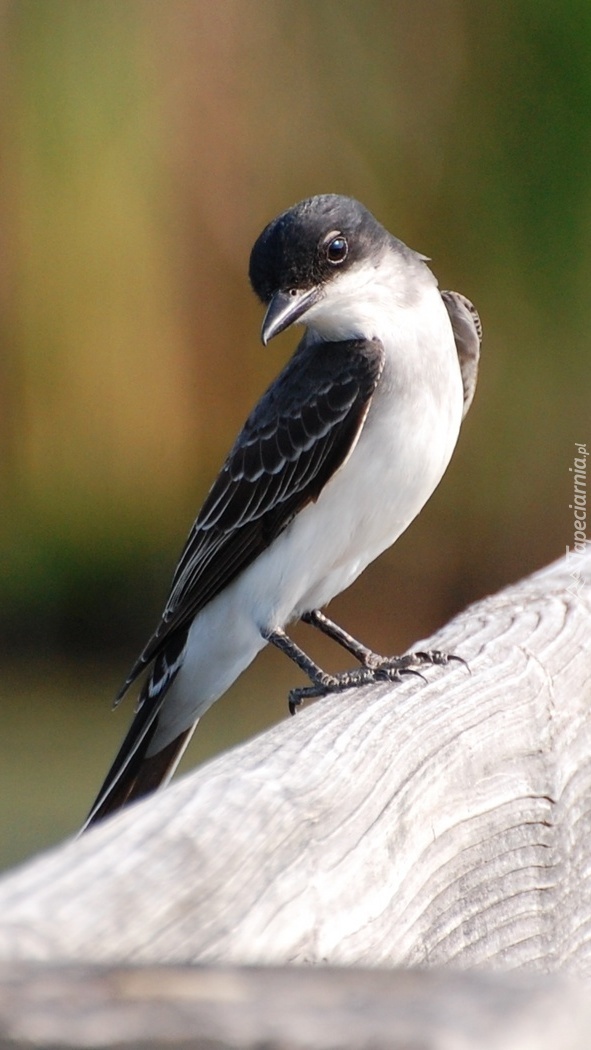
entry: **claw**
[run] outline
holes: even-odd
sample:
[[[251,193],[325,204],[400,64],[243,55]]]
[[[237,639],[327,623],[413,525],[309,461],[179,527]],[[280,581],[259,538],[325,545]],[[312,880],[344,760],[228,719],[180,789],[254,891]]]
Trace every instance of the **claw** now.
[[[393,681],[397,681],[402,680],[402,675],[413,675],[420,678],[423,682],[427,683],[427,679],[420,671],[404,666],[397,666],[393,661],[391,664],[385,663],[375,669],[374,676],[374,680]]]
[[[288,707],[290,716],[295,716],[299,707],[303,702],[303,697],[292,695],[296,691],[291,691],[288,698]]]
[[[426,685],[428,681],[427,679],[420,671],[413,669],[409,668],[405,668],[401,670],[400,674],[408,674],[413,675],[420,678]]]
[[[464,665],[471,674],[470,669],[466,660],[460,656],[440,650],[427,650],[423,651],[417,651],[407,655],[413,660],[420,660],[420,662],[440,666],[446,666],[451,660],[456,661]]]
[[[448,660],[455,660],[461,664],[465,667],[469,674],[472,674],[471,669],[467,661],[463,658],[455,654],[448,654]]]
[[[291,690],[288,697],[288,707],[290,715],[295,716],[299,708],[306,699],[313,699],[326,695],[333,690],[326,686],[318,684],[313,686],[298,688]]]

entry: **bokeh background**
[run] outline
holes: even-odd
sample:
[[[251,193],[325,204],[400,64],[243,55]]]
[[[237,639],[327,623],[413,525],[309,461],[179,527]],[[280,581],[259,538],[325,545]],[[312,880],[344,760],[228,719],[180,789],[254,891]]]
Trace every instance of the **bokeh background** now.
[[[262,312],[247,285],[249,248],[265,223],[296,200],[318,192],[344,192],[360,198],[398,236],[431,257],[440,282],[474,299],[486,330],[479,390],[445,481],[407,535],[330,608],[338,620],[382,651],[401,651],[470,602],[562,555],[572,539],[569,471],[576,442],[591,441],[590,335],[591,331],[591,9],[588,0],[479,4],[464,0],[58,0],[9,0],[0,6],[0,200],[2,235],[0,254],[0,632],[2,731],[0,738],[1,867],[76,831],[130,719],[133,699],[112,715],[111,698],[159,616],[177,555],[200,502],[250,406],[290,354],[297,335],[290,332],[264,350],[258,340]],[[185,768],[286,716],[286,693],[299,674],[279,653],[266,652],[204,719],[185,760]],[[336,649],[301,627],[297,637],[330,668],[343,667]]]

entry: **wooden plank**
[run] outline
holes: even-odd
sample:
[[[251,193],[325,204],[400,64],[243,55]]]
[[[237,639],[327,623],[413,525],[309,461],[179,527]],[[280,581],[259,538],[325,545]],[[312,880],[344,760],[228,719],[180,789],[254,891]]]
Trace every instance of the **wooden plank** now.
[[[226,1050],[362,1050],[411,1050],[586,1050],[591,1046],[591,996],[587,987],[567,978],[536,975],[498,975],[445,971],[394,971],[284,967],[265,969],[151,967],[147,968],[49,967],[21,964],[0,967],[0,1049],[4,1050],[42,1046],[74,1047],[195,1048]]]
[[[591,552],[578,559],[583,582],[575,587],[565,560],[468,609],[425,644],[458,652],[470,662],[471,675],[461,665],[426,670],[427,684],[415,679],[377,685],[319,702],[257,738],[206,765],[163,792],[3,878],[0,884],[0,959],[118,963],[301,964],[523,968],[584,974],[591,971]]]

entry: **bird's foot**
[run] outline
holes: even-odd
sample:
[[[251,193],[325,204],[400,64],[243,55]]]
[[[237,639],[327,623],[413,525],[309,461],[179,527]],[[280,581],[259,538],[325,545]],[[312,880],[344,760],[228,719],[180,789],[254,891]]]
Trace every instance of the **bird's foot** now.
[[[411,667],[431,665],[442,666],[447,666],[452,660],[461,663],[470,672],[469,664],[461,656],[441,650],[433,649],[428,650],[412,652],[398,658],[393,658],[396,660],[409,661],[406,665]]]
[[[317,698],[333,693],[341,692],[347,689],[371,683],[376,680],[376,672],[374,668],[362,667],[350,671],[342,672],[333,675],[324,673],[318,676],[311,686],[296,688],[290,691],[288,703],[290,714],[294,715],[301,704],[307,699]]]
[[[445,666],[451,661],[461,662],[469,671],[467,663],[462,657],[439,650],[425,650],[394,657],[384,657],[372,652],[368,654],[362,667],[333,675],[324,673],[318,676],[312,685],[293,689],[289,694],[288,704],[290,714],[295,715],[298,709],[304,701],[347,690],[347,689],[382,681],[397,681],[402,680],[403,675],[415,675],[426,681],[425,677],[418,668],[430,665]]]

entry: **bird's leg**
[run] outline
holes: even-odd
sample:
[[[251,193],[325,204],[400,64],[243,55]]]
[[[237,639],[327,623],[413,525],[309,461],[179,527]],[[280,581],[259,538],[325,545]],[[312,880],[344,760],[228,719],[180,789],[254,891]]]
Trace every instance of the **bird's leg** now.
[[[312,686],[292,690],[289,695],[289,709],[291,714],[295,714],[297,707],[301,705],[304,699],[322,696],[332,692],[338,692],[356,686],[370,683],[375,680],[375,673],[373,669],[364,667],[347,672],[343,672],[333,675],[324,671],[294,642],[287,635],[281,628],[276,628],[262,631],[263,637],[296,663],[299,668],[309,677],[313,684]]]
[[[413,666],[430,664],[445,665],[452,659],[465,664],[464,658],[438,650],[417,651],[400,656],[386,657],[376,653],[361,643],[331,620],[319,610],[313,610],[302,615],[302,621],[317,628],[348,651],[366,667],[376,671],[394,669],[400,671],[405,671]]]
[[[316,686],[329,690],[337,685],[336,677],[324,672],[296,643],[292,641],[282,629],[277,627],[271,630],[265,630],[261,632],[264,638],[275,646],[297,664],[300,669],[307,675]]]
[[[303,701],[378,681],[399,681],[403,675],[414,675],[426,680],[417,668],[429,664],[446,665],[451,659],[465,664],[464,660],[460,657],[437,650],[420,651],[397,657],[382,657],[360,643],[317,609],[302,616],[303,621],[316,627],[343,646],[362,663],[362,667],[349,671],[331,674],[324,671],[280,628],[262,630],[263,637],[295,662],[300,669],[310,678],[312,686],[292,689],[289,695],[289,712],[294,714]]]
[[[394,665],[394,661],[385,661],[377,667],[365,666],[349,671],[330,674],[324,671],[295,643],[287,635],[281,628],[262,630],[263,637],[295,662],[300,669],[309,677],[313,684],[308,687],[292,689],[289,695],[289,709],[291,714],[295,714],[296,710],[304,700],[325,695],[332,692],[339,692],[349,688],[372,683],[378,680],[399,680],[403,674],[413,674],[423,677],[420,673],[407,665],[406,658],[400,658],[400,664]]]
[[[384,662],[384,657],[377,654],[361,643],[351,635],[331,620],[318,609],[302,614],[301,620],[306,623],[317,628],[348,651],[367,668],[375,668]]]

